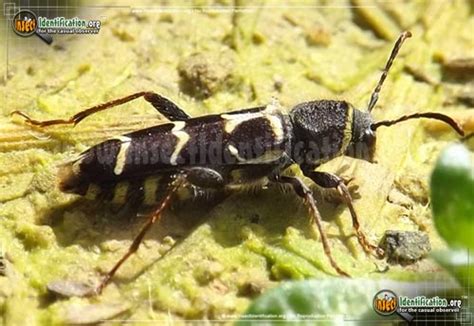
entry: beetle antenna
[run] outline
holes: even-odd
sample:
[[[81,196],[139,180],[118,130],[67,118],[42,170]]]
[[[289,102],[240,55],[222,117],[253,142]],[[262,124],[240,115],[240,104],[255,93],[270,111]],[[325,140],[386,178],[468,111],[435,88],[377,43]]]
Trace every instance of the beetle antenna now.
[[[378,100],[378,96],[382,86],[388,74],[388,72],[404,41],[408,38],[412,36],[411,32],[405,30],[399,37],[396,42],[393,48],[389,58],[383,71],[379,81],[371,96],[368,106],[368,112],[371,112]]]
[[[370,128],[374,131],[379,127],[384,126],[391,126],[400,122],[412,119],[427,118],[441,121],[447,124],[453,128],[456,132],[462,136],[464,136],[464,132],[461,126],[455,120],[448,116],[440,113],[432,112],[425,112],[421,113],[415,113],[410,115],[406,115],[399,118],[395,120],[385,120],[373,123]]]

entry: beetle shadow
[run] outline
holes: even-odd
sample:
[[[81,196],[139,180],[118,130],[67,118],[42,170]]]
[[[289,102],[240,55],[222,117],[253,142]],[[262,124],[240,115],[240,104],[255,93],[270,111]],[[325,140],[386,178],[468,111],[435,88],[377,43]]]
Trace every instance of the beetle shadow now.
[[[145,240],[151,239],[160,243],[169,235],[175,242],[172,247],[159,257],[144,265],[139,271],[126,275],[116,275],[113,281],[117,283],[126,283],[136,279],[148,271],[151,267],[170,253],[178,246],[197,228],[204,223],[209,224],[213,240],[223,247],[240,246],[245,240],[243,234],[247,228],[268,235],[268,239],[282,237],[288,227],[293,227],[301,231],[307,238],[311,238],[307,208],[291,189],[282,189],[274,186],[267,189],[219,194],[204,199],[177,201],[164,213],[162,218],[147,233]],[[51,227],[56,236],[58,246],[63,247],[78,245],[90,251],[96,251],[98,247],[107,250],[107,244],[112,240],[120,241],[125,240],[132,242],[148,219],[147,209],[135,209],[127,207],[118,208],[112,205],[80,198],[70,204],[55,208],[45,214],[41,224]],[[328,208],[320,207],[323,220],[331,221],[345,209],[344,205],[325,204]],[[49,295],[44,301],[45,306],[55,301]],[[315,192],[315,198],[320,202],[319,195]],[[126,252],[121,245],[118,250]]]
[[[58,245],[62,247],[73,245],[79,245],[87,249],[97,246],[106,241],[113,240],[133,240],[152,213],[155,207],[135,207],[126,205],[120,206],[109,203],[88,200],[84,198],[78,198],[77,200],[69,204],[52,208],[42,216],[40,224],[50,226],[55,234]],[[197,226],[204,221],[210,209],[226,198],[217,194],[205,200],[192,199],[178,200],[174,201],[169,208],[165,210],[161,217],[153,226],[144,238],[162,241],[167,235],[177,239],[185,238]]]
[[[224,247],[231,247],[241,245],[248,236],[248,230],[260,236],[271,243],[279,240],[287,231],[289,227],[297,229],[308,239],[314,238],[310,225],[310,216],[308,212],[308,207],[301,198],[297,196],[291,188],[277,184],[270,184],[267,189],[259,189],[248,191],[239,191],[229,196],[228,200],[224,201],[213,210],[208,221],[212,231],[215,241]],[[346,209],[345,205],[339,201],[331,199],[330,202],[326,200],[326,191],[314,191],[314,196],[323,221],[333,223],[338,216]]]
[[[311,240],[312,234],[309,225],[309,216],[307,212],[307,208],[300,198],[290,189],[284,189],[275,184],[267,189],[251,188],[244,191],[232,191],[216,198],[198,203],[192,202],[187,202],[180,204],[176,215],[160,221],[160,227],[155,227],[158,231],[148,237],[162,241],[166,235],[171,235],[176,241],[166,252],[147,264],[137,272],[126,276],[114,276],[114,283],[128,283],[138,278],[173,251],[177,247],[197,228],[206,223],[210,228],[212,240],[224,248],[238,247],[246,241],[244,234],[248,228],[263,236],[265,240],[271,242],[284,235],[288,227],[294,227],[301,231],[304,236]],[[346,207],[342,204],[326,203],[328,214],[323,215],[323,221],[332,222]],[[187,223],[180,222],[181,232],[173,234],[160,233],[160,228],[167,230],[178,230],[177,225],[171,225],[181,219],[188,219]],[[275,214],[269,214],[270,211],[278,212]],[[315,197],[319,197],[316,192]]]
[[[88,251],[99,251],[104,253],[114,251],[126,253],[127,247],[119,243],[125,240],[130,243],[137,236],[153,210],[153,207],[118,207],[108,203],[88,200],[84,198],[80,198],[66,205],[56,206],[42,214],[39,223],[50,227],[55,235],[58,247],[65,248],[72,246],[79,246]],[[218,194],[209,195],[204,201],[199,198],[189,199],[174,202],[169,208],[165,210],[161,219],[155,223],[146,235],[144,241],[151,240],[162,244],[164,237],[171,236],[177,246],[192,233],[194,229],[206,221],[209,211],[220,202],[226,198]],[[133,280],[148,270],[152,263],[146,265],[137,272],[125,277],[113,277],[119,283]],[[54,296],[48,295],[43,298],[42,306],[46,306],[55,300]]]

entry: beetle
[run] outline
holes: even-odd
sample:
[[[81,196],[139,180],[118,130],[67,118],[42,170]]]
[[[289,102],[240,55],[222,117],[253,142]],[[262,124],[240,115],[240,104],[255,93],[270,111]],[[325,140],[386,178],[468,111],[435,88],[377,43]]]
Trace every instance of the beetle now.
[[[283,174],[284,170],[294,164],[299,165],[301,172],[320,187],[336,189],[350,211],[354,230],[359,243],[366,252],[379,256],[383,255],[382,250],[368,241],[360,228],[360,223],[352,202],[352,198],[345,181],[336,175],[315,170],[321,164],[339,156],[344,155],[373,162],[377,129],[383,126],[391,126],[406,120],[424,118],[440,120],[448,124],[460,135],[464,134],[459,124],[447,115],[434,112],[423,112],[403,116],[395,120],[373,121],[371,113],[377,102],[379,94],[390,68],[404,41],[412,34],[406,30],[397,39],[380,78],[372,94],[366,111],[358,110],[346,101],[316,100],[298,104],[286,113],[275,100],[269,105],[198,117],[191,117],[169,99],[152,92],[140,92],[95,106],[80,112],[66,120],[36,121],[19,110],[11,113],[23,117],[28,124],[40,127],[65,124],[75,125],[94,113],[143,97],[160,113],[170,121],[168,122],[109,139],[90,148],[74,159],[61,165],[58,173],[60,190],[94,199],[116,201],[130,201],[147,205],[155,205],[152,213],[126,253],[105,276],[93,293],[100,293],[123,263],[138,249],[146,233],[159,218],[164,209],[168,207],[179,188],[186,185],[198,189],[220,189],[251,184],[262,185],[272,182],[291,186],[296,194],[308,205],[312,221],[319,231],[325,254],[335,271],[342,276],[349,276],[334,260],[325,234],[321,225],[321,217],[310,189],[300,178]]]

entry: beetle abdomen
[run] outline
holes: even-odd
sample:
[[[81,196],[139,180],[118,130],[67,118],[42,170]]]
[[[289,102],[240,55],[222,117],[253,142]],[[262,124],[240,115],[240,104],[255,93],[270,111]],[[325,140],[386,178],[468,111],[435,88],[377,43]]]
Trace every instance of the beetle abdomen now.
[[[59,186],[63,192],[74,193],[83,196],[88,199],[93,200],[100,200],[117,204],[124,204],[128,202],[132,202],[137,205],[153,205],[160,202],[164,195],[172,179],[170,175],[166,174],[150,176],[145,178],[132,180],[124,180],[116,182],[105,182],[100,183],[94,182],[88,182],[82,179],[72,187],[64,181],[74,182],[70,174],[69,176],[64,175],[72,165],[60,167],[60,173],[63,177],[60,182]],[[73,179],[75,174],[72,174]]]
[[[65,164],[59,169],[60,189],[65,192],[86,195],[91,184],[96,184],[102,187],[116,185],[123,181],[143,180],[152,175],[175,174],[189,167],[197,166],[218,168],[254,164],[271,164],[279,161],[288,148],[291,124],[288,117],[273,109],[259,110],[247,110],[219,115],[212,115],[164,124],[130,133],[110,139],[92,147],[83,153],[74,161]]]

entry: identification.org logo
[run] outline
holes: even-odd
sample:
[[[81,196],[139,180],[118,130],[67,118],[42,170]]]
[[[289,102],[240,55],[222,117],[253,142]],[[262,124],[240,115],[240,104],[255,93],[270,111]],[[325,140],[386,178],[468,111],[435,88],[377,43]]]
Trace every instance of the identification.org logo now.
[[[14,16],[12,20],[12,28],[16,34],[22,37],[28,37],[35,35],[48,44],[51,44],[53,40],[51,35],[78,34],[98,34],[102,25],[100,20],[87,20],[76,17],[71,18],[59,17],[50,18],[44,17],[38,17],[33,11],[25,9],[20,9]]]

